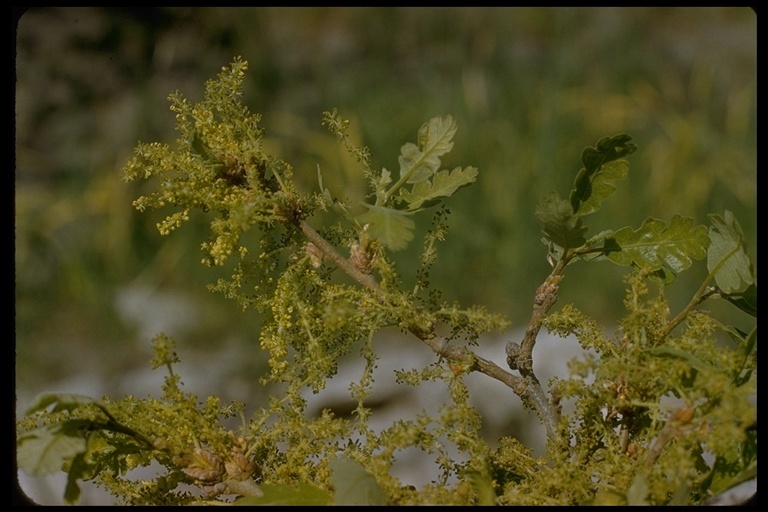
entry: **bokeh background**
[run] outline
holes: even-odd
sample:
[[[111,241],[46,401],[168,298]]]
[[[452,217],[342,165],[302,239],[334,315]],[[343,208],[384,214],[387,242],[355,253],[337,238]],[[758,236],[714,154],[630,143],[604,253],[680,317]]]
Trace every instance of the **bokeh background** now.
[[[579,167],[580,151],[603,136],[630,132],[639,150],[629,157],[631,173],[598,213],[586,218],[590,234],[627,225],[638,226],[648,215],[668,221],[676,212],[708,224],[707,214],[731,210],[742,224],[752,256],[756,243],[756,13],[748,8],[85,8],[33,8],[19,16],[15,38],[15,327],[17,411],[40,391],[89,391],[91,395],[159,393],[160,374],[126,381],[125,376],[148,368],[151,338],[161,330],[175,337],[203,396],[214,392],[246,402],[262,393],[257,381],[265,367],[257,341],[260,318],[205,288],[228,270],[212,271],[200,264],[199,245],[207,235],[205,219],[194,220],[169,237],[161,237],[154,226],[167,212],[138,214],[131,205],[141,186],[121,182],[120,172],[138,141],[174,142],[176,135],[166,96],[177,88],[192,101],[200,100],[205,83],[238,55],[250,62],[244,102],[262,115],[270,149],[293,165],[302,190],[315,191],[317,163],[334,195],[360,198],[366,193],[359,171],[321,124],[322,112],[335,107],[352,122],[353,135],[372,151],[374,167],[396,169],[400,145],[414,140],[418,126],[433,116],[451,114],[460,127],[444,166],[475,165],[480,171],[478,182],[450,199],[449,235],[431,275],[446,299],[505,313],[518,330],[528,320],[534,291],[549,271],[535,210],[539,198],[554,189],[566,198]],[[562,287],[562,299],[609,324],[621,314],[625,268],[606,263],[574,265]],[[669,290],[673,308],[683,306],[707,272],[700,261]],[[418,239],[397,257],[405,282],[412,280],[420,248]],[[738,326],[748,320],[725,303],[706,306]],[[429,215],[422,214],[421,230],[429,225]]]

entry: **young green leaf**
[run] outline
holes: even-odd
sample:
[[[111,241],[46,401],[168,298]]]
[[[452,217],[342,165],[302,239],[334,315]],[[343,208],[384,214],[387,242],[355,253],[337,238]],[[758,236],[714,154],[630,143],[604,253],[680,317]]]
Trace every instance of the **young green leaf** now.
[[[731,212],[726,210],[723,218],[716,214],[709,215],[712,224],[708,231],[711,242],[707,252],[707,267],[710,272],[715,272],[714,277],[718,287],[725,294],[743,293],[754,281],[754,275],[752,263],[746,251],[746,245],[744,241],[743,231]]]
[[[553,192],[541,199],[535,213],[537,218],[543,223],[543,232],[547,240],[564,249],[580,247],[586,243],[585,234],[588,228],[582,225],[581,217],[574,214],[569,202],[560,198],[557,193]]]
[[[17,461],[20,468],[31,475],[40,476],[53,473],[62,469],[62,465],[76,455],[86,450],[85,430],[91,424],[90,420],[70,420],[38,428],[19,437],[17,441]]]
[[[496,493],[494,487],[493,481],[491,477],[476,470],[468,470],[464,472],[464,476],[470,481],[477,494],[477,501],[478,505],[496,505]]]
[[[75,455],[71,462],[68,473],[64,496],[65,501],[70,504],[76,504],[79,500],[81,492],[78,481],[93,468],[86,460],[86,452],[80,452]]]
[[[746,313],[754,317],[757,317],[757,299],[756,284],[751,284],[744,292],[731,294],[727,294],[723,295],[725,299]]]
[[[706,249],[710,242],[706,227],[701,225],[693,227],[693,219],[675,215],[668,225],[659,219],[647,218],[639,229],[633,231],[631,227],[620,228],[612,237],[606,238],[606,247],[611,247],[606,256],[615,263],[628,266],[633,265],[646,266],[654,270],[666,268],[678,273],[689,267],[694,259],[703,259],[706,255]]]
[[[47,408],[52,404],[56,404],[51,412],[57,412],[66,410],[71,411],[83,405],[92,404],[97,404],[96,400],[90,397],[84,395],[67,393],[43,393],[35,398],[32,403],[27,409],[25,414],[28,415]]]
[[[335,489],[334,500],[335,505],[386,505],[386,495],[372,475],[366,471],[364,467],[357,462],[348,458],[336,458],[330,460],[328,464],[331,470],[331,481]]]
[[[358,223],[363,226],[368,225],[368,232],[371,237],[380,241],[388,248],[393,251],[403,250],[413,238],[413,230],[415,226],[414,222],[407,216],[411,213],[396,210],[389,208],[364,204],[369,210],[357,217]]]
[[[612,194],[613,194],[616,188],[609,180],[618,180],[626,178],[630,164],[624,160],[616,160],[603,165],[600,171],[594,174],[591,183],[584,186],[589,187],[589,193],[584,195],[583,200],[580,201],[576,215],[583,216],[592,213],[600,209],[602,201]]]
[[[632,483],[627,492],[627,505],[633,506],[640,505],[648,505],[648,499],[649,487],[644,475],[637,473]]]
[[[376,179],[372,180],[377,200],[376,203],[378,205],[383,205],[386,201],[388,197],[387,195],[388,191],[387,188],[391,183],[392,180],[390,170],[389,172],[386,168],[382,168],[381,175]]]
[[[440,157],[450,151],[453,146],[452,139],[456,132],[458,126],[450,115],[443,118],[436,117],[421,126],[418,132],[417,145],[410,143],[404,144],[401,149],[401,154],[399,158],[401,179],[408,183],[416,183],[428,179],[440,168]]]
[[[295,487],[284,484],[266,484],[258,486],[263,493],[262,496],[247,495],[240,497],[234,501],[234,505],[243,506],[266,505],[294,505],[317,506],[324,506],[332,504],[332,498],[327,492],[310,484],[300,483]]]
[[[584,166],[579,172],[575,180],[574,187],[570,195],[570,202],[574,213],[580,215],[586,215],[599,209],[601,202],[616,189],[607,180],[623,179],[626,175],[628,164],[606,165],[632,153],[636,150],[636,146],[630,142],[631,136],[627,134],[619,134],[614,136],[601,138],[594,147],[587,147],[582,151],[581,159]]]
[[[439,171],[432,180],[425,180],[413,185],[412,190],[401,189],[399,198],[401,202],[406,202],[406,210],[414,212],[433,205],[442,197],[449,197],[460,188],[475,182],[478,171],[475,167],[470,166],[464,169],[457,167],[451,171],[445,170]]]

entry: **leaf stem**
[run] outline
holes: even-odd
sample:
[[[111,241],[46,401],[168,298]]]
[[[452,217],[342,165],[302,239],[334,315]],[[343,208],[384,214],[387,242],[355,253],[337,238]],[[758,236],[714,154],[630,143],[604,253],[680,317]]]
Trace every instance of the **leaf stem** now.
[[[709,283],[714,279],[715,275],[729,258],[735,254],[740,248],[737,243],[733,249],[726,254],[711,270],[704,280],[699,288],[694,295],[689,303],[679,312],[677,316],[663,327],[660,334],[663,339],[678,325],[684,321],[695,307],[696,307],[711,295],[708,291]]]
[[[424,152],[422,155],[400,179],[388,190],[384,193],[382,204],[379,204],[378,199],[376,205],[379,206],[383,206],[397,190],[407,183],[417,168],[422,165],[427,156],[427,152]]]
[[[405,184],[410,177],[413,171],[416,167],[414,166],[410,172],[400,178],[390,189],[386,191],[380,205],[378,199],[376,205],[379,206],[383,206],[390,198],[395,192]]]

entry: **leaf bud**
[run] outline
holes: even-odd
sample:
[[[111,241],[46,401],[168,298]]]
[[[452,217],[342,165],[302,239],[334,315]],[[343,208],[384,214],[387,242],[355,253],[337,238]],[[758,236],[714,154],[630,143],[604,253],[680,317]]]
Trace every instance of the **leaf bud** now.
[[[505,351],[507,355],[507,363],[511,370],[518,370],[517,359],[521,351],[521,347],[519,343],[513,342],[508,342],[505,347]]]

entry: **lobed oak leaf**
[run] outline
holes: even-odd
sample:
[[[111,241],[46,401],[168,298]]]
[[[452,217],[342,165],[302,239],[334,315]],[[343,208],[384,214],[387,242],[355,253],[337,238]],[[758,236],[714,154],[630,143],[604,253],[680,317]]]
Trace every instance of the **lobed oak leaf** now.
[[[706,227],[702,225],[693,227],[693,219],[675,214],[668,225],[659,219],[651,218],[646,219],[638,230],[626,227],[616,231],[612,237],[606,238],[607,256],[613,262],[622,265],[631,265],[646,266],[654,270],[668,269],[678,273],[688,268],[694,259],[703,259],[710,242]]]
[[[407,211],[414,211],[434,205],[442,197],[449,197],[454,194],[457,190],[474,182],[478,172],[476,168],[471,166],[464,169],[457,167],[451,171],[443,170],[434,175],[432,180],[425,180],[415,184],[411,191],[401,188],[399,200],[407,204]]]

